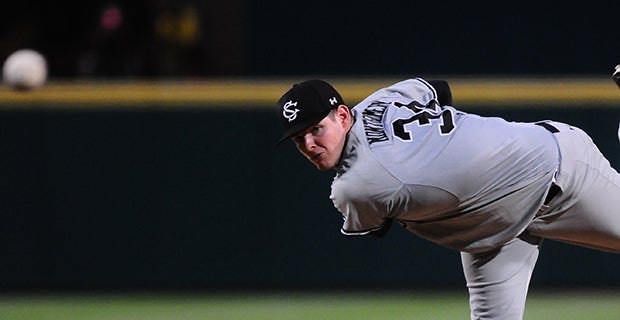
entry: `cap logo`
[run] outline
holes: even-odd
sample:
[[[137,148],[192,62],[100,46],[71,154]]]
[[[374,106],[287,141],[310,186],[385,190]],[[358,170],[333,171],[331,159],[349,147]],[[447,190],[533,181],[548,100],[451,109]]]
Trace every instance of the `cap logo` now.
[[[293,102],[291,99],[290,101],[286,102],[283,107],[283,116],[289,121],[287,122],[291,122],[295,120],[297,116],[297,114],[300,110],[296,108],[295,109],[291,109],[291,107],[295,107],[297,106],[297,102]]]
[[[329,99],[329,101],[332,106],[336,104],[338,101],[336,97],[333,97]]]

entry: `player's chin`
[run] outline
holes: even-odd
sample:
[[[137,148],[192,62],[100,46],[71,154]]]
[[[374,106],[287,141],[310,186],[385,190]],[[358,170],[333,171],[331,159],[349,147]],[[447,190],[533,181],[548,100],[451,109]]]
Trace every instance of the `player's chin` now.
[[[312,161],[312,162],[316,167],[319,171],[326,171],[332,169],[336,166],[336,162],[334,161],[330,161],[323,159],[322,160],[316,161]]]
[[[331,169],[331,168],[324,166],[320,166],[322,165],[315,164],[315,165],[319,171],[326,171],[330,169]]]

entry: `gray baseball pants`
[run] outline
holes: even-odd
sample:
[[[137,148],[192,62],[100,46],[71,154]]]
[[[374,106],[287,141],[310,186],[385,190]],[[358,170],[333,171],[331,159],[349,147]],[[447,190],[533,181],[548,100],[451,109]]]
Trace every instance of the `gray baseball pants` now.
[[[562,189],[554,198],[540,208],[530,225],[522,235],[491,251],[479,253],[461,253],[462,263],[470,297],[471,319],[501,319],[506,320],[523,318],[527,293],[531,276],[537,260],[541,243],[544,238],[556,240],[608,252],[620,253],[620,174],[612,168],[588,135],[578,128],[556,122],[546,122],[558,131],[553,133],[558,145],[560,157],[560,167],[554,183]]]

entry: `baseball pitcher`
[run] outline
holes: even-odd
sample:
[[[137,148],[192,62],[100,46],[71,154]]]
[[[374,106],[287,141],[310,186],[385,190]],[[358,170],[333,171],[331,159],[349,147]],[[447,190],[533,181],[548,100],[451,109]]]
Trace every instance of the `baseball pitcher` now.
[[[292,140],[300,152],[320,170],[336,170],[330,198],[344,219],[341,232],[346,235],[383,235],[393,221],[422,238],[461,252],[462,264],[469,292],[472,319],[522,319],[529,284],[543,238],[547,238],[609,252],[620,252],[620,175],[611,166],[585,132],[567,124],[551,121],[528,123],[511,122],[497,117],[484,117],[464,112],[453,107],[448,83],[417,78],[403,81],[377,91],[352,108],[348,107],[338,92],[329,84],[320,80],[310,80],[295,85],[278,101],[278,114],[285,131],[279,142]]]

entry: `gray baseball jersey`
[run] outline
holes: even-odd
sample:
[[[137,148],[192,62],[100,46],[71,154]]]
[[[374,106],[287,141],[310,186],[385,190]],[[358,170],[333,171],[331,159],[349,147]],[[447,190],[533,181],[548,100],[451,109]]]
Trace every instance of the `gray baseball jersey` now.
[[[341,233],[348,235],[362,235],[381,229],[389,218],[396,220],[413,233],[444,246],[461,251],[462,266],[470,295],[471,319],[522,319],[529,284],[543,237],[620,254],[620,176],[584,131],[566,124],[556,122],[526,123],[508,122],[501,118],[483,117],[459,111],[450,106],[438,106],[436,91],[422,78],[404,81],[376,92],[351,109],[355,119],[333,182],[331,198],[345,218]]]
[[[559,154],[555,140],[549,131],[536,124],[511,122],[496,117],[484,117],[459,111],[450,106],[440,106],[437,101],[437,95],[432,86],[422,79],[409,79],[375,92],[352,109],[355,119],[332,186],[331,200],[344,217],[342,233],[349,235],[362,235],[380,229],[388,219],[393,219],[415,234],[441,245],[464,252],[478,252],[501,246],[524,231],[536,215],[553,180],[559,164]]]

